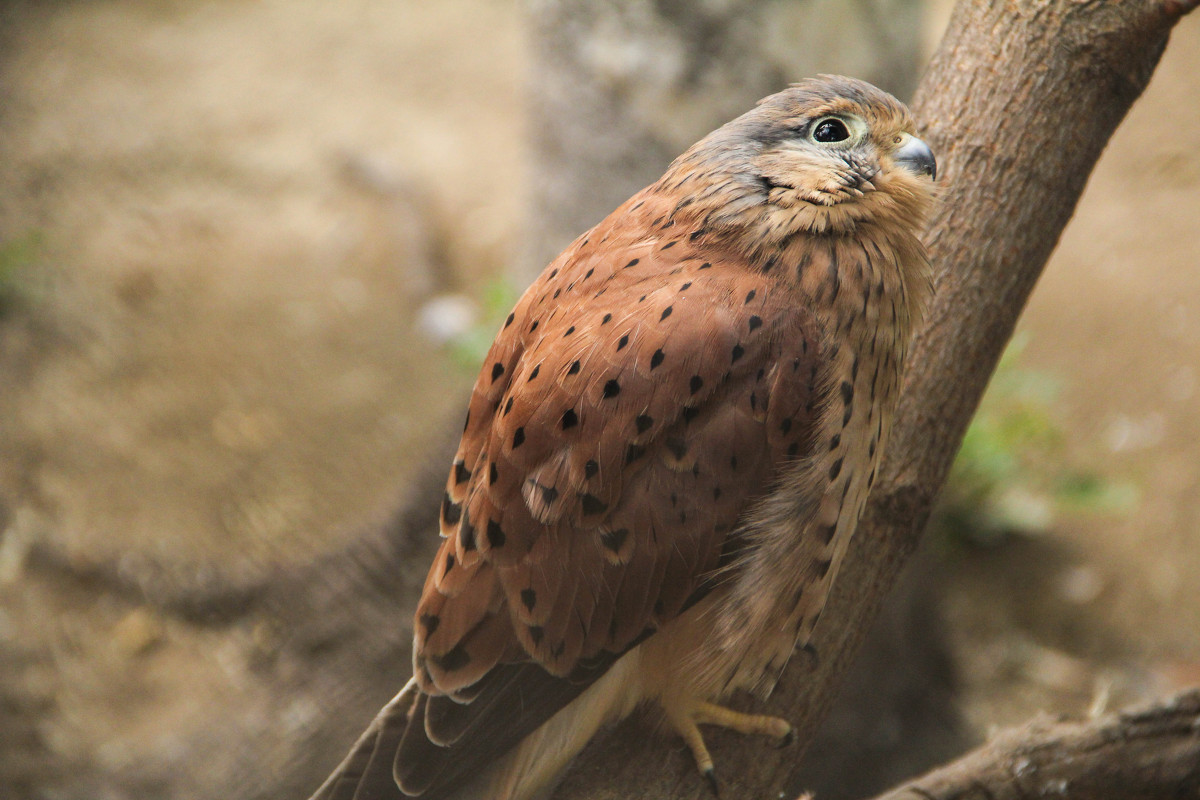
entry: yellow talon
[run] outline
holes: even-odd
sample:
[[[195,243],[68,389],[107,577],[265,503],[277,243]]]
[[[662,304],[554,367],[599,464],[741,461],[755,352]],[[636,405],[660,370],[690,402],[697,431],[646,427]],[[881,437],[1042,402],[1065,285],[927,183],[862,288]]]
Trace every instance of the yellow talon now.
[[[696,723],[716,725],[738,731],[744,734],[760,734],[783,740],[791,738],[793,734],[792,727],[787,721],[777,717],[762,715],[746,714],[718,705],[702,701],[694,704],[692,716]]]
[[[663,702],[668,721],[689,748],[699,771],[706,778],[715,796],[718,792],[713,762],[698,726],[702,724],[716,725],[743,733],[765,735],[778,739],[781,745],[790,744],[794,737],[793,728],[787,721],[777,717],[747,714],[704,701],[689,699],[684,699],[674,702]]]

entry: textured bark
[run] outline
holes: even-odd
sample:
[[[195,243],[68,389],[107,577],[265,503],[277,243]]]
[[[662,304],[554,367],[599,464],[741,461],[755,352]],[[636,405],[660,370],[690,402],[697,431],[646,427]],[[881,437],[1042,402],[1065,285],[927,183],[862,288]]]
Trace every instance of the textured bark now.
[[[950,800],[977,796],[991,800],[1017,800],[1034,797],[1053,797],[1062,800],[1102,800],[1109,797],[1127,800],[1154,800],[1200,796],[1200,691],[1192,690],[1163,702],[1085,722],[1062,722],[1040,719],[998,735],[982,747],[957,760],[876,798],[880,800]]]
[[[919,89],[913,109],[939,159],[945,194],[928,236],[939,289],[925,330],[919,335],[881,476],[815,635],[813,656],[801,654],[791,662],[769,708],[796,724],[802,748],[813,735],[868,628],[917,542],[932,505],[1001,351],[1106,142],[1149,80],[1175,23],[1197,2],[1108,0],[996,3],[962,0]],[[563,799],[706,797],[707,790],[679,745],[664,738],[647,742],[646,719],[632,719],[589,747],[555,797]],[[795,797],[794,777],[800,751],[774,752],[757,741],[717,732],[709,740],[729,797]]]

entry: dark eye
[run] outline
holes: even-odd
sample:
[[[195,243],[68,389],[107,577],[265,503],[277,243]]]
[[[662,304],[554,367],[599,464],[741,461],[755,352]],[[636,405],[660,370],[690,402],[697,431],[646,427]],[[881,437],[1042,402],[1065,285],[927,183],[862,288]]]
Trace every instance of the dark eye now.
[[[812,137],[814,141],[821,143],[834,143],[844,141],[849,138],[849,132],[843,122],[839,119],[830,117],[820,120],[813,130]]]

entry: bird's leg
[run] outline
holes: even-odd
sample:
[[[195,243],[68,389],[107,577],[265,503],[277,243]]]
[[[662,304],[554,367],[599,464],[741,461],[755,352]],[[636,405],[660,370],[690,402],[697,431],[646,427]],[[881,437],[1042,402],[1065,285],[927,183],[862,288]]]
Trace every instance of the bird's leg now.
[[[794,737],[792,726],[784,719],[767,715],[747,714],[711,703],[701,701],[696,703],[692,718],[699,724],[710,724],[732,729],[744,734],[753,734],[766,735],[780,740],[780,744],[789,744]]]
[[[681,736],[691,752],[698,769],[708,782],[714,794],[718,794],[718,790],[713,763],[695,719],[688,711],[687,705],[672,705],[665,708],[668,721],[677,733]]]
[[[691,751],[698,769],[708,782],[714,794],[718,793],[713,762],[698,726],[702,724],[715,725],[735,730],[741,733],[766,735],[779,740],[780,746],[789,745],[794,738],[793,727],[784,719],[763,715],[747,714],[695,698],[673,698],[663,704],[668,722],[681,737]]]

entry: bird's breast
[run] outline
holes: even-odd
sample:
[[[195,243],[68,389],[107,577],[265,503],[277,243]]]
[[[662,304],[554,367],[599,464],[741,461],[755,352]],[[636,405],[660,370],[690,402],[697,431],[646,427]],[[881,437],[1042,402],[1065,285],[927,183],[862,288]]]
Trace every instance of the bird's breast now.
[[[808,457],[783,467],[778,485],[746,517],[752,551],[738,563],[735,577],[679,628],[694,648],[692,678],[696,693],[714,697],[736,688],[768,692],[796,648],[809,642],[862,511],[889,433],[912,323],[900,271],[888,262],[887,253],[871,253],[857,243],[851,247],[810,252],[797,276],[802,293],[814,307],[823,333],[824,389]]]

